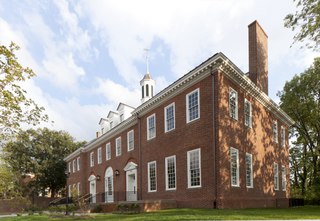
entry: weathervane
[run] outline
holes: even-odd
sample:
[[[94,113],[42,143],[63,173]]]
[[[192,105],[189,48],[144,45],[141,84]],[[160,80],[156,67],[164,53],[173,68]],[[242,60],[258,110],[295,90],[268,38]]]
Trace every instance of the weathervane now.
[[[148,56],[149,52],[149,50],[150,49],[146,48],[144,50],[146,53],[146,73],[149,74],[149,54]]]

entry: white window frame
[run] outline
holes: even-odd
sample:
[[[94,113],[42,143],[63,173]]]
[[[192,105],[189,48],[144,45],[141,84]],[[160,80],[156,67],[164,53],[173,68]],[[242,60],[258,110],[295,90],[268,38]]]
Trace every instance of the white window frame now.
[[[71,162],[69,162],[68,165],[68,172],[71,173]]]
[[[201,111],[200,104],[200,90],[201,89],[197,88],[186,95],[186,122],[189,123],[194,121],[200,119],[200,109]],[[193,95],[194,93],[198,93],[198,98],[197,103],[198,107],[197,109],[198,113],[198,117],[193,119],[190,119],[189,106],[189,96]]]
[[[246,187],[249,188],[253,188],[253,167],[252,154],[246,153],[245,163],[246,167]],[[248,169],[248,164],[247,160],[249,158],[250,160],[250,164]],[[248,181],[248,178],[248,173],[250,173],[250,177]],[[249,185],[247,184],[250,183]]]
[[[148,162],[148,192],[156,192],[157,190],[157,168],[156,161],[151,161],[153,162]],[[151,186],[150,171],[150,166],[154,164],[155,166],[155,190],[151,190]]]
[[[176,165],[176,155],[171,156],[167,157],[165,159],[165,174],[166,190],[168,191],[172,190],[176,190],[177,186],[177,179],[176,174],[177,170]],[[175,178],[175,187],[173,188],[169,188],[169,184],[168,181],[169,183],[168,174],[168,160],[170,159],[174,159],[174,163],[175,171],[174,170],[175,174],[174,172]]]
[[[147,118],[147,140],[150,140],[156,137],[156,116],[154,112],[153,114],[148,117]],[[150,135],[150,129],[151,129],[153,128],[150,128],[149,121],[150,118],[154,118],[154,132],[153,137],[151,133]]]
[[[252,128],[252,106],[251,102],[246,99],[245,98],[244,109],[244,120],[245,126],[250,127],[248,128]],[[246,118],[247,118],[246,107],[247,103],[249,106],[248,105],[249,109],[249,113],[248,118],[249,116],[248,122]]]
[[[281,174],[282,172],[282,191],[286,191],[287,182],[286,173],[286,168],[287,167],[283,166],[280,168],[282,169]]]
[[[69,198],[72,197],[72,186],[70,185],[68,185],[68,196]]]
[[[80,195],[80,182],[78,182],[77,185],[77,193],[79,197]]]
[[[276,163],[274,163],[273,168],[274,166],[273,170],[274,174],[274,190],[278,191],[279,189],[279,171],[278,164]]]
[[[165,117],[164,121],[165,131],[166,133],[171,131],[175,129],[175,102],[174,102],[170,104],[164,108],[164,117]],[[168,129],[168,121],[167,110],[172,107],[173,109],[173,128]]]
[[[90,167],[93,167],[94,165],[94,152],[91,152],[90,155]]]
[[[102,162],[102,149],[100,146],[97,150],[97,164],[101,164]]]
[[[239,179],[239,153],[238,149],[231,147],[230,148],[230,170],[231,186],[234,187],[238,187],[240,186]],[[232,158],[233,154],[231,153],[235,152],[236,154],[236,175],[235,180],[236,178],[236,182],[234,185],[233,180],[232,171],[233,165]]]
[[[272,125],[273,139],[275,143],[278,143],[278,124],[277,120],[274,120]]]
[[[280,143],[281,147],[285,147],[285,129],[282,125],[281,127],[280,134]]]
[[[128,152],[134,150],[134,130],[129,130],[131,131],[127,132],[127,150]],[[132,141],[130,141],[130,134],[132,134]],[[131,144],[133,145],[130,145]]]
[[[116,139],[116,156],[121,156],[122,152],[121,145],[121,136],[117,138]]]
[[[238,92],[232,88],[230,86],[229,91],[229,100],[228,98],[229,106],[229,113],[230,117],[236,120],[238,120]],[[230,100],[232,91],[233,92],[234,92],[236,96],[235,101],[235,113],[233,117],[232,111],[231,102]]]
[[[111,158],[111,145],[109,141],[106,145],[106,160],[110,160]]]
[[[201,179],[201,150],[200,148],[196,148],[198,149],[191,150],[187,152],[187,163],[188,179],[188,188],[197,188],[201,187],[201,182],[202,184]],[[191,167],[190,160],[191,162],[190,155],[195,152],[198,152],[199,157],[198,161],[199,159],[199,177],[200,181],[199,185],[192,185],[191,180],[191,170],[190,165]]]
[[[77,171],[80,171],[80,157],[77,157]]]
[[[75,158],[72,162],[72,172],[75,173],[76,171],[76,162]]]

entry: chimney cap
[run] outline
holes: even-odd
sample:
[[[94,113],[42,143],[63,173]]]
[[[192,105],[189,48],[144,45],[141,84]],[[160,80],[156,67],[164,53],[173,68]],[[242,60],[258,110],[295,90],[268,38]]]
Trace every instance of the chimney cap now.
[[[254,21],[248,25],[248,28],[250,28],[250,26],[256,25],[257,26],[261,29],[267,38],[268,38],[268,36],[266,32],[264,30],[260,24],[256,19],[255,21]]]

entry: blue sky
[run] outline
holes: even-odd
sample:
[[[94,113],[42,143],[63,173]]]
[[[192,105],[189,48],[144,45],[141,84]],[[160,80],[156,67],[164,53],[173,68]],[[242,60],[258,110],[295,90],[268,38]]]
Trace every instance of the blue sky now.
[[[241,0],[175,0],[137,0],[133,1],[113,0],[53,0],[0,0],[0,43],[6,45],[13,41],[22,47],[18,54],[21,64],[31,68],[37,73],[36,77],[24,83],[28,96],[46,108],[46,112],[54,123],[42,124],[53,129],[67,131],[78,140],[92,140],[99,129],[99,119],[106,116],[110,110],[115,110],[120,101],[136,107],[140,104],[140,91],[139,82],[146,71],[144,48],[149,48],[151,76],[156,80],[156,91],[159,91],[217,52],[222,52],[244,72],[248,72],[248,44],[247,27],[253,20],[258,20],[268,35],[269,45],[269,96],[278,103],[276,94],[293,75],[304,71],[312,62],[316,54],[309,49],[301,49],[299,44],[291,46],[294,33],[283,27],[283,19],[287,13],[296,11],[292,0]]]

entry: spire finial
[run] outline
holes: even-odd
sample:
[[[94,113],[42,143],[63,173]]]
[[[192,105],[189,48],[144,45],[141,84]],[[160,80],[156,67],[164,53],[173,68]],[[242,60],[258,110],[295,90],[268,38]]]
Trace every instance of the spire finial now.
[[[149,50],[150,49],[146,48],[144,50],[146,53],[146,73],[149,74]]]

